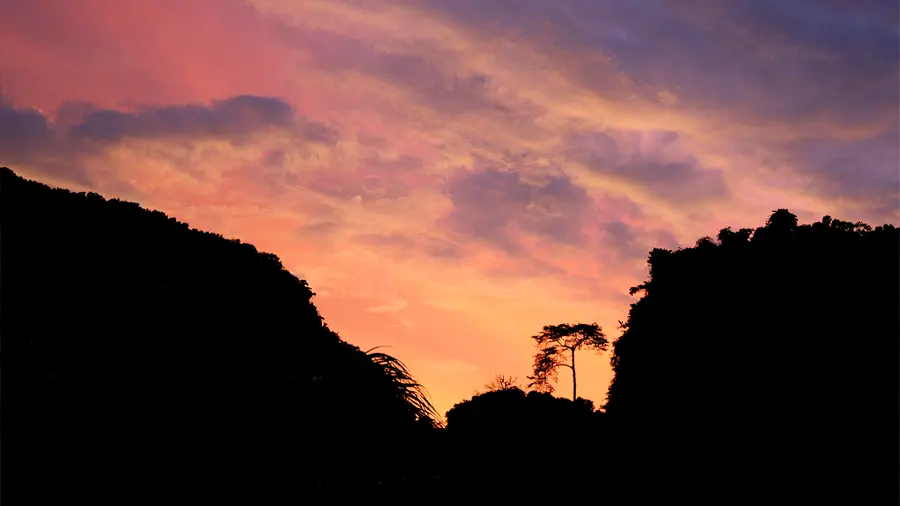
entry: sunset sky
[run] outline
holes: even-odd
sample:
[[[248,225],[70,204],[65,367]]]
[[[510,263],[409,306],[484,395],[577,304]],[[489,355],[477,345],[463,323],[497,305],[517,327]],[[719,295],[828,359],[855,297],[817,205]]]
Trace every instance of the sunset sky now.
[[[898,3],[892,0],[6,0],[0,2],[0,162],[20,175],[54,185],[140,202],[198,227],[242,240],[279,255],[287,269],[310,282],[325,320],[346,340],[365,349],[380,345],[407,363],[442,413],[500,373],[526,378],[534,349],[530,337],[547,324],[595,320],[614,339],[632,301],[627,289],[646,278],[646,256],[650,248],[686,246],[724,227],[759,227],[774,208],[787,207],[806,223],[828,214],[843,220],[898,224]],[[611,375],[607,357],[579,357],[579,393],[602,405]],[[571,383],[563,370],[558,394],[570,395]]]

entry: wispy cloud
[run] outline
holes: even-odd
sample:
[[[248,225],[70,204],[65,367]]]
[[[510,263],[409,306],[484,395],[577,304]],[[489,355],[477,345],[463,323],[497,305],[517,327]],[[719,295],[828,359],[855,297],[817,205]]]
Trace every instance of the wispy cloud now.
[[[331,325],[360,346],[390,344],[430,389],[442,411],[486,382],[483,371],[527,375],[531,336],[542,325],[569,320],[598,320],[613,335],[631,300],[626,290],[645,275],[646,251],[655,246],[675,247],[728,226],[755,226],[775,207],[791,207],[807,220],[830,214],[847,220],[898,221],[898,8],[893,2],[820,0],[662,2],[414,0],[381,1],[199,0],[108,1],[8,0],[0,5],[0,140],[0,163],[45,181],[131,199],[276,253],[320,293],[316,300]],[[586,394],[600,401],[610,374],[605,359],[587,360]]]
[[[373,313],[396,313],[405,308],[409,305],[405,299],[401,298],[397,298],[385,304],[368,308],[367,307],[367,311]]]

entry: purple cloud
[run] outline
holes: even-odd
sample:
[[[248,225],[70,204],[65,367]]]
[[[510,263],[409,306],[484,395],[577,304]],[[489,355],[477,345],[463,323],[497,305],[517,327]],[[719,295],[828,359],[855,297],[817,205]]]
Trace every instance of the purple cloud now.
[[[405,98],[444,115],[454,115],[476,111],[481,115],[493,115],[514,123],[532,121],[546,112],[542,107],[507,90],[501,93],[493,85],[491,76],[480,72],[464,71],[455,63],[459,55],[422,41],[407,49],[388,49],[374,45],[370,40],[323,30],[281,24],[274,27],[287,44],[316,48],[317,68],[336,73],[347,72],[360,73],[404,90],[409,95]]]
[[[36,152],[48,148],[55,140],[47,119],[41,112],[35,109],[18,109],[11,103],[4,102],[3,97],[0,95],[0,154],[6,161],[13,163],[21,161],[29,157]]]
[[[85,170],[80,164],[73,150],[64,142],[60,140],[47,117],[40,110],[18,108],[11,102],[0,97],[0,166],[9,166],[14,169],[18,165],[28,165],[31,169],[55,178],[73,181],[87,187],[93,187]]]
[[[89,112],[81,123],[70,129],[70,136],[78,140],[87,139],[98,141],[114,142],[129,137],[147,138],[168,137],[197,137],[208,136],[235,139],[269,128],[296,128],[298,133],[309,140],[333,145],[337,140],[337,132],[327,126],[297,117],[289,103],[277,98],[243,95],[215,101],[208,105],[192,104],[157,107],[144,107],[134,113],[104,109]]]
[[[216,137],[239,143],[247,136],[270,128],[287,129],[306,142],[317,142],[332,146],[338,141],[338,132],[328,126],[298,116],[289,104],[279,98],[243,95],[212,102],[208,105],[194,104],[155,107],[146,106],[132,112],[96,108],[89,104],[77,102],[62,104],[53,122],[39,110],[16,108],[11,102],[0,100],[0,163],[12,165],[26,164],[37,170],[58,178],[67,179],[91,186],[87,173],[81,166],[82,156],[93,151],[97,142],[105,144],[128,138],[189,138]],[[253,167],[244,167],[243,171],[274,189],[293,182],[282,169],[286,154],[280,151],[270,151]],[[182,170],[191,171],[193,167],[186,164]]]
[[[629,260],[639,256],[646,255],[647,251],[643,245],[639,243],[637,235],[631,227],[625,223],[620,221],[613,221],[601,224],[601,229],[603,233],[601,241],[601,246],[614,250],[623,259]]]
[[[601,236],[600,241],[601,255],[612,252],[615,260],[626,262],[633,262],[637,260],[646,260],[650,250],[657,247],[671,249],[677,247],[677,240],[672,234],[662,229],[646,230],[642,227],[630,225],[622,221],[616,220],[600,223]]]
[[[520,247],[511,236],[509,227],[514,226],[526,232],[561,243],[581,244],[585,237],[583,228],[592,200],[584,188],[577,185],[564,175],[546,177],[538,181],[527,180],[518,172],[489,168],[475,171],[459,170],[446,183],[445,191],[455,207],[446,220],[452,230],[493,244],[511,253],[520,252]]]
[[[807,191],[827,197],[855,201],[859,206],[868,208],[881,216],[897,216],[900,211],[900,145],[900,131],[893,130],[856,140],[844,140],[825,138],[806,138],[788,142],[776,143],[769,146],[776,161],[787,166],[806,181]]]
[[[667,201],[680,203],[727,197],[729,193],[721,170],[704,167],[693,157],[677,148],[678,135],[672,132],[599,131],[571,134],[565,154],[571,159],[580,161],[593,171],[621,181],[632,183]]]
[[[485,2],[477,0],[421,0],[421,4],[438,9],[467,25],[498,36],[514,32],[528,39],[538,39],[544,47],[578,57],[599,50],[612,57],[615,68],[626,73],[635,88],[650,100],[661,87],[677,94],[680,108],[700,112],[739,111],[744,119],[751,117],[761,120],[824,119],[850,124],[864,124],[876,120],[886,121],[896,116],[898,97],[898,2],[873,0],[736,0],[721,2],[716,0],[600,2],[592,0]],[[608,69],[599,72],[595,65],[576,65],[566,69],[573,77],[596,91],[608,91],[617,84]]]

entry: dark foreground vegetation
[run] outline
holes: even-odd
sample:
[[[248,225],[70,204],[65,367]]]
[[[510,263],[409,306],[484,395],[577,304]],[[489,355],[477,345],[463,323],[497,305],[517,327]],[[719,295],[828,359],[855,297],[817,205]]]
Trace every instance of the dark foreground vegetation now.
[[[240,242],[201,231],[132,203],[45,187],[2,168],[0,175],[2,434],[2,484],[3,504],[54,504],[87,501],[129,504],[148,500],[251,503],[334,502],[342,498],[406,502],[482,502],[488,499],[636,504],[662,499],[668,502],[898,504],[900,410],[899,231],[890,225],[875,228],[831,219],[803,226],[786,210],[775,211],[760,229],[725,230],[686,249],[651,251],[649,280],[634,289],[637,299],[611,348],[615,377],[602,412],[587,400],[553,397],[551,382],[560,368],[575,372],[575,354],[608,349],[606,336],[598,325],[550,325],[534,338],[538,346],[529,393],[506,377],[448,411],[446,427],[402,363],[393,357],[349,345],[327,327],[311,301],[311,289],[284,269],[277,257]]]

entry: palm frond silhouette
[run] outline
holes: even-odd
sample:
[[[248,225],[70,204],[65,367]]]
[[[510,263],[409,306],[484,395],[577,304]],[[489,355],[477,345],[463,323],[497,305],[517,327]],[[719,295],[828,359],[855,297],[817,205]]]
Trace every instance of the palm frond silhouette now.
[[[416,416],[417,421],[436,427],[443,427],[442,418],[435,409],[424,386],[415,380],[404,363],[395,357],[386,353],[373,351],[383,347],[379,346],[366,351],[365,353],[372,362],[384,369],[385,374],[389,377],[395,389],[395,394],[400,400],[404,401]]]

